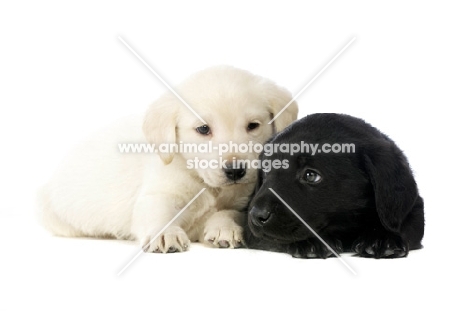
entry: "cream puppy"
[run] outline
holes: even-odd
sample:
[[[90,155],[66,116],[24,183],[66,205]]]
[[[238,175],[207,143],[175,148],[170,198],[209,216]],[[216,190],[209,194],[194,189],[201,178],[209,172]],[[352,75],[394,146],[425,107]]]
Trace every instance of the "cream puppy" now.
[[[171,152],[147,153],[124,153],[118,150],[119,143],[147,143],[156,145],[188,143],[197,145],[210,143],[214,148],[229,142],[240,144],[263,143],[274,133],[283,129],[297,118],[297,105],[294,101],[272,124],[268,124],[292,99],[289,92],[266,79],[233,67],[221,66],[207,69],[194,74],[176,88],[176,92],[202,117],[204,123],[171,93],[166,93],[153,104],[142,118],[127,118],[96,134],[72,152],[49,182],[39,191],[39,215],[41,223],[54,234],[64,236],[114,237],[120,239],[138,240],[145,251],[166,253],[187,250],[191,242],[200,241],[216,247],[239,247],[242,243],[242,216],[240,212],[247,204],[256,182],[256,171],[253,167],[244,169],[232,167],[233,159],[253,160],[259,158],[255,151],[242,153],[235,149],[220,155],[226,166],[203,168],[187,165],[195,160],[218,160],[220,156],[215,148],[210,152],[175,150]],[[206,188],[168,228],[156,238],[156,234],[204,188]]]

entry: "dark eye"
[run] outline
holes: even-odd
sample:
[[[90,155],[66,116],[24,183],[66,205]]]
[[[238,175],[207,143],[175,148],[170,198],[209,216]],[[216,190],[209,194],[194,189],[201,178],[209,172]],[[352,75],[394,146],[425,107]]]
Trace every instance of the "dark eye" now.
[[[207,125],[204,125],[197,127],[196,130],[199,134],[204,135],[209,135],[211,132],[211,130],[209,126]]]
[[[304,172],[303,177],[302,177],[304,181],[308,183],[315,184],[319,183],[322,179],[321,175],[319,175],[316,171],[309,169]]]
[[[259,127],[260,125],[261,124],[254,122],[250,122],[252,123],[249,123],[247,127],[248,131],[254,130],[255,129]]]

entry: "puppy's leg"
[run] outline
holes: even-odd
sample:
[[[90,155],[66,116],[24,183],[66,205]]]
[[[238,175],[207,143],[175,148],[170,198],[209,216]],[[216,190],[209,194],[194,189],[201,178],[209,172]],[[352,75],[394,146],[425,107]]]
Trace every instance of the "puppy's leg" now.
[[[53,208],[52,203],[49,198],[49,193],[47,188],[44,187],[38,190],[37,197],[37,201],[38,207],[36,211],[36,217],[43,226],[48,230],[54,234],[59,236],[70,237],[78,237],[86,235],[75,228],[65,221],[55,212]]]
[[[415,205],[410,213],[406,217],[399,232],[391,232],[382,227],[376,220],[374,226],[368,226],[374,228],[366,231],[359,236],[353,244],[352,249],[359,255],[363,257],[382,258],[395,258],[406,257],[410,250],[422,248],[421,241],[424,234],[424,215],[422,198],[419,197]]]
[[[419,248],[424,226],[422,214],[417,211],[415,213],[411,212],[407,217],[400,231],[390,231],[383,226],[377,214],[369,215],[367,220],[362,225],[363,230],[357,236],[351,248],[358,256],[378,259],[391,258],[397,258],[406,257],[411,249]]]
[[[244,216],[241,212],[234,210],[222,210],[214,213],[206,222],[204,227],[203,236],[199,239],[207,244],[222,248],[236,248],[241,246],[244,244],[243,237],[243,229],[242,224]]]
[[[407,257],[409,250],[408,241],[399,234],[387,231],[382,228],[377,228],[373,230],[366,232],[357,239],[353,244],[352,248],[359,256],[379,259],[380,258],[394,258]]]
[[[182,215],[173,222],[164,232],[160,232],[177,214],[183,204],[181,201],[174,197],[162,194],[156,194],[152,195],[145,195],[138,200],[134,210],[132,222],[132,233],[138,240],[141,246],[145,252],[156,252],[169,253],[187,251],[190,244],[190,241],[186,233],[181,226],[183,219]]]

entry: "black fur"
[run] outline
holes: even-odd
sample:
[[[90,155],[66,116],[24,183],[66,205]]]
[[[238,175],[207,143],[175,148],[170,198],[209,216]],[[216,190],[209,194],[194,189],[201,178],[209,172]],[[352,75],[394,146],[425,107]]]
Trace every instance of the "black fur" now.
[[[269,172],[259,171],[259,183],[256,192],[249,205],[245,237],[247,247],[289,253],[295,257],[306,258],[327,258],[332,254],[327,247],[315,237],[269,189],[273,189],[323,239],[338,253],[352,251],[363,257],[384,258],[395,258],[407,256],[409,250],[421,248],[421,242],[424,232],[424,205],[406,157],[393,141],[376,129],[362,120],[350,116],[338,114],[313,114],[295,122],[270,140],[271,144],[315,143],[322,144],[347,143],[355,145],[355,153],[340,153],[294,154],[276,153],[270,156],[261,155],[261,160],[287,160],[289,165],[288,169],[273,169]],[[317,183],[307,182],[303,177],[311,175],[310,170],[319,174],[322,179]]]

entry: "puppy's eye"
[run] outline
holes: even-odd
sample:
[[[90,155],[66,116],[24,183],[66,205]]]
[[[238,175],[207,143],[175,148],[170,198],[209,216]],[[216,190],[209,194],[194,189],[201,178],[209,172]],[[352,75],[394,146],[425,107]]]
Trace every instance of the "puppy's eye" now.
[[[207,135],[211,134],[211,130],[209,126],[207,125],[204,125],[197,127],[196,130],[199,134],[203,135]]]
[[[316,171],[308,169],[308,170],[305,171],[302,178],[305,181],[308,183],[315,184],[319,183],[322,179],[321,175],[319,175]]]
[[[260,125],[260,124],[256,122],[252,122],[248,124],[247,129],[249,131],[251,131],[259,127]]]

